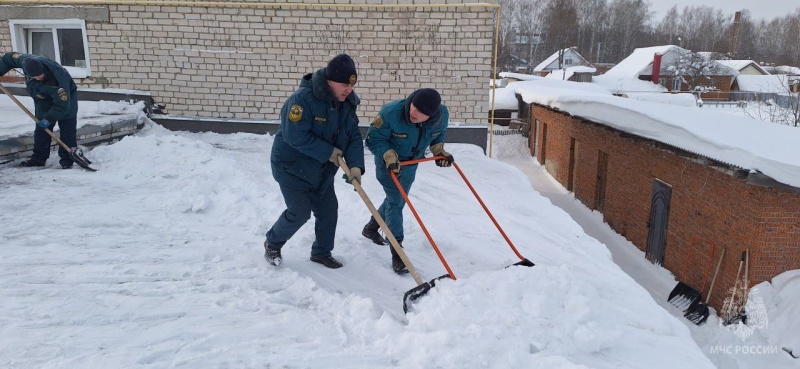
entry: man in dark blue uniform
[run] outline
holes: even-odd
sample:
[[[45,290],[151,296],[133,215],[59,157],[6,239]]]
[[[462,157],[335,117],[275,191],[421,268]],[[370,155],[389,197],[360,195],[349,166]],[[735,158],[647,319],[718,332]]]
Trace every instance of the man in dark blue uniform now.
[[[60,139],[69,147],[77,147],[76,134],[78,105],[77,94],[77,87],[68,71],[56,62],[40,56],[15,52],[8,52],[0,60],[0,75],[4,75],[13,68],[22,68],[26,78],[27,91],[34,101],[35,109],[35,115],[37,119],[34,135],[34,147],[32,156],[19,164],[24,167],[44,166],[50,154],[51,137],[45,132],[45,128],[53,130],[57,122],[60,130]],[[64,170],[72,167],[74,162],[70,156],[70,152],[59,146],[60,165]]]
[[[412,160],[424,157],[426,148],[430,147],[431,153],[435,156],[442,156],[446,158],[437,160],[436,164],[441,167],[450,167],[454,160],[451,154],[444,150],[445,137],[449,119],[449,111],[441,102],[441,96],[435,89],[425,88],[414,92],[406,98],[386,104],[373,121],[367,133],[366,144],[375,157],[376,177],[383,187],[386,196],[378,211],[399,243],[404,239],[402,210],[405,204],[403,197],[391,178],[389,171],[396,173],[404,191],[408,194],[415,179],[417,164],[403,166],[401,171],[400,161]],[[378,232],[379,225],[372,216],[361,233],[378,245],[386,244]],[[393,247],[390,247],[392,258],[392,268],[398,274],[404,274],[409,272]]]
[[[315,219],[315,240],[311,248],[311,261],[319,263],[329,268],[338,268],[343,265],[330,254],[333,248],[338,215],[338,204],[333,182],[339,164],[338,160],[342,155],[352,170],[350,175],[359,182],[364,171],[364,148],[355,110],[361,101],[353,91],[357,78],[355,62],[346,54],[340,54],[330,60],[327,66],[303,77],[298,88],[284,104],[280,115],[282,123],[275,136],[271,154],[272,175],[278,183],[287,208],[269,230],[264,243],[266,260],[277,267],[282,261],[281,248],[314,213]]]

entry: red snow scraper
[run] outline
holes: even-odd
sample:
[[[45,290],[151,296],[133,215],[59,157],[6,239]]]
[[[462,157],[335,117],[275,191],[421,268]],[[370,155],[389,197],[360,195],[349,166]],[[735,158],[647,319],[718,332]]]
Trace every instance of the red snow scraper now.
[[[462,171],[455,161],[453,165],[494,224],[520,261],[512,264],[531,267],[535,264],[521,255],[495,219]],[[406,193],[399,182],[395,173],[390,171],[390,174],[394,182],[410,209],[440,260],[447,271],[450,278],[455,280],[456,278],[435,242],[433,240]],[[436,156],[434,157],[417,159],[415,160],[402,161],[400,165],[411,165],[423,162],[445,159],[443,156]]]

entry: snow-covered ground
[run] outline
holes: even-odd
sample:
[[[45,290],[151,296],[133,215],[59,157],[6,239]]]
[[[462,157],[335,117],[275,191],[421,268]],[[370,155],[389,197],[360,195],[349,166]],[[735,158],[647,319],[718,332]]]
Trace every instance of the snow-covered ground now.
[[[359,234],[370,214],[358,195],[344,181],[336,180],[340,216],[334,253],[346,266],[333,271],[308,261],[314,221],[304,226],[284,248],[284,265],[275,269],[262,260],[264,234],[285,206],[271,174],[268,158],[273,136],[172,132],[150,122],[139,134],[85,152],[99,172],[57,169],[53,161],[44,169],[0,167],[0,328],[0,366],[12,368],[202,367],[515,368],[789,368],[798,366],[785,352],[736,354],[743,347],[797,347],[798,275],[786,273],[775,286],[759,285],[771,325],[757,328],[743,340],[712,317],[701,327],[693,326],[663,301],[676,282],[666,270],[647,264],[639,251],[603,225],[599,215],[582,208],[534,163],[519,136],[495,136],[493,159],[474,146],[453,144],[447,146],[517,248],[537,266],[504,268],[518,260],[495,229],[455,170],[423,163],[410,196],[458,279],[442,281],[406,315],[402,313],[402,294],[414,286],[413,278],[392,273],[388,247],[374,245]],[[446,273],[415,221],[407,211],[405,248],[411,260],[426,280]],[[382,201],[382,191],[370,166],[363,185],[374,203]]]

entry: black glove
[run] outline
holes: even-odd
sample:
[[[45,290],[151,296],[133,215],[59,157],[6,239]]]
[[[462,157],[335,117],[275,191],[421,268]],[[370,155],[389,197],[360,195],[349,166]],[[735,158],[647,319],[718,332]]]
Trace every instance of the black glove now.
[[[454,159],[452,155],[448,154],[443,156],[446,159],[440,159],[435,161],[436,165],[440,167],[450,167],[454,161]],[[441,156],[443,155],[438,155]]]
[[[440,167],[450,167],[455,160],[451,154],[444,150],[444,143],[437,143],[430,147],[431,151],[434,156],[442,156],[446,159],[439,159],[435,161],[436,165]]]

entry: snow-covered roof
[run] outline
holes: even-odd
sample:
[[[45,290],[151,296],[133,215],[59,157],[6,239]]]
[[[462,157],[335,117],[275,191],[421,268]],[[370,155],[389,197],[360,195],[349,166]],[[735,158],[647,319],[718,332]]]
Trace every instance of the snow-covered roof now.
[[[565,54],[570,53],[580,58],[582,63],[587,65],[591,64],[584,58],[573,48],[567,48],[562,50],[557,51],[533,68],[533,71],[542,71],[548,66],[557,60],[561,51]]]
[[[737,78],[737,82],[740,91],[774,93],[785,93],[789,92],[788,75],[739,75]]]
[[[568,80],[576,73],[595,73],[596,69],[592,67],[582,66],[572,66],[574,67],[569,67],[565,69],[559,70],[554,70],[550,72],[551,73],[544,77],[548,78],[552,78]]]
[[[800,68],[792,66],[787,66],[772,66],[764,67],[764,69],[770,73],[775,74],[783,74],[796,75],[800,75]]]
[[[613,93],[618,94],[626,92],[665,92],[669,90],[663,86],[647,81],[640,80],[635,77],[628,77],[622,76],[610,75],[606,74],[593,77],[592,82],[602,86]]]
[[[521,81],[532,80],[540,77],[526,74],[515,73],[509,72],[502,72],[498,74],[502,78],[516,79]]]
[[[498,110],[502,109],[507,110],[512,110],[516,111],[518,108],[518,102],[515,95],[513,87],[507,87],[503,88],[496,88],[495,92],[494,101],[494,109]],[[488,101],[488,107],[491,108],[492,98],[492,91],[490,88],[487,103]]]
[[[800,188],[800,144],[800,129],[783,125],[730,115],[701,108],[674,106],[628,99],[586,90],[583,86],[593,84],[546,79],[516,83],[513,87],[527,103],[539,103],[611,127],[643,137],[659,141],[677,148],[742,168],[763,173],[782,183]]]
[[[752,60],[716,60],[716,62],[738,71],[741,71],[750,65],[752,65],[759,70],[765,74],[768,74],[759,64]]]
[[[677,46],[671,45],[666,45],[662,46],[657,46],[635,49],[633,53],[609,70],[604,74],[622,77],[638,77],[644,69],[648,68],[653,63],[654,54],[663,55],[672,50],[676,49],[685,50]]]

